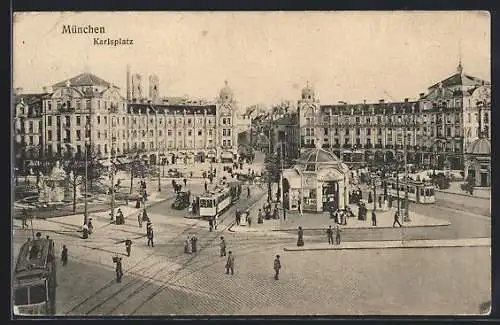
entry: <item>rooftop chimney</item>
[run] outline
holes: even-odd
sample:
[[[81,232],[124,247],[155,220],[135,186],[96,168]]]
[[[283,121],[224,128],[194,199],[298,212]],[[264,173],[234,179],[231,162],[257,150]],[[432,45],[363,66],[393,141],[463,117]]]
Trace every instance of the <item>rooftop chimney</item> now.
[[[382,104],[386,101],[384,99],[380,99],[379,102],[381,104]]]
[[[419,96],[421,100],[424,96],[426,94],[424,93],[420,93]]]
[[[410,98],[405,98],[404,101],[406,103],[408,103],[409,99]]]
[[[365,100],[364,98],[363,103],[366,104],[366,99]]]

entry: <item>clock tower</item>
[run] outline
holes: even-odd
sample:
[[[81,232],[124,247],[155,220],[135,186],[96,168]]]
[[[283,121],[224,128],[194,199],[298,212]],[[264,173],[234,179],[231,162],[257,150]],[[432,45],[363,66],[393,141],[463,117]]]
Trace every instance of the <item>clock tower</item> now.
[[[321,130],[316,128],[316,123],[320,106],[313,87],[307,82],[307,86],[301,90],[301,98],[298,102],[298,109],[300,132],[300,148],[302,149],[315,148],[317,145],[319,133]]]
[[[225,85],[220,91],[216,103],[216,129],[215,127],[216,140],[215,144],[217,152],[218,159],[229,160],[231,156],[234,157],[237,153],[238,148],[237,139],[238,138],[236,126],[236,118],[237,104],[234,98],[234,92],[229,86],[227,81],[225,81]]]

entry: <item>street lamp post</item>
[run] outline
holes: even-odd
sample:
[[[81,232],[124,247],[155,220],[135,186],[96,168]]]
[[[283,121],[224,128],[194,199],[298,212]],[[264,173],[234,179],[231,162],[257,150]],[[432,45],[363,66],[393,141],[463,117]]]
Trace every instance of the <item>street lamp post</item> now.
[[[84,224],[87,224],[88,220],[88,201],[87,203],[88,197],[87,199],[88,193],[88,185],[87,187],[88,179],[88,151],[89,141],[88,143],[90,127],[89,123],[86,123],[85,128],[85,155],[84,178],[85,176],[84,185],[84,194],[85,192],[84,201]]]
[[[114,176],[115,172],[113,164],[114,154],[114,147],[116,139],[115,137],[112,137],[112,144],[110,154],[110,160],[109,158],[110,163],[110,167],[111,187],[111,210],[110,215],[111,221],[114,221],[115,198],[115,193]]]

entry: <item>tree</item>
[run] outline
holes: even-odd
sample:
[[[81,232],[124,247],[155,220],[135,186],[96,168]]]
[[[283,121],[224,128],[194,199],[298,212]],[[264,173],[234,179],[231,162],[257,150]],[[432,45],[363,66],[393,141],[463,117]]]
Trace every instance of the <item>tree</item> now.
[[[139,155],[139,151],[137,151],[132,153],[133,157],[131,162],[128,165],[126,169],[130,172],[130,194],[132,194],[133,190],[133,179],[139,177],[144,178],[146,171],[147,173],[147,168],[144,163],[140,158]]]

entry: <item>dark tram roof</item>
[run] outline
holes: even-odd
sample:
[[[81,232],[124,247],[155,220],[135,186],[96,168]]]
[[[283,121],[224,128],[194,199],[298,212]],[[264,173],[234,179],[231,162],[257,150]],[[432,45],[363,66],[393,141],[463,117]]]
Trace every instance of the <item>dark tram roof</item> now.
[[[172,114],[183,115],[185,111],[187,115],[199,114],[202,115],[206,111],[207,115],[216,115],[216,105],[212,104],[202,105],[157,105],[142,103],[129,103],[128,106],[128,113],[153,114],[157,113],[160,114]]]
[[[18,273],[32,269],[45,269],[46,267],[49,250],[53,242],[51,239],[37,239],[24,243],[20,250],[17,261],[15,270],[17,274]]]

